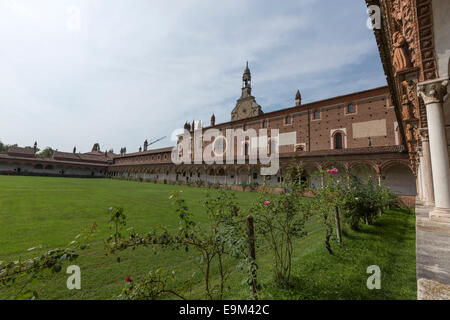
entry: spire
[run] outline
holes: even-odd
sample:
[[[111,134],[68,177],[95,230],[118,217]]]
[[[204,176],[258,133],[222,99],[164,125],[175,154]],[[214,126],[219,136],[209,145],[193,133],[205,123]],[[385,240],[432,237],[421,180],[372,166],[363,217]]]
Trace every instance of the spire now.
[[[298,89],[295,97],[295,100],[296,106],[300,106],[301,104],[301,95],[299,90]]]
[[[213,113],[211,117],[211,121],[210,125],[213,126],[215,125],[215,116]]]
[[[244,69],[243,78],[243,87],[251,87],[251,74],[250,70],[248,66],[248,62],[247,60],[245,71]]]
[[[247,61],[245,70],[244,71],[242,78],[242,93],[241,98],[243,98],[251,96],[251,74],[250,70],[248,66],[248,61]]]

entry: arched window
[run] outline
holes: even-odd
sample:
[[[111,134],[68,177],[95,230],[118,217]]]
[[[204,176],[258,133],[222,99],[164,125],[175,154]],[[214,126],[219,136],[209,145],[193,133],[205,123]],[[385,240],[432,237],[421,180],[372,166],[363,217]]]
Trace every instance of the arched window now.
[[[243,126],[243,130],[246,131],[247,129],[247,124],[244,124]]]
[[[267,128],[267,120],[263,120],[262,125],[263,128]]]
[[[347,107],[347,113],[354,113],[355,111],[354,105],[353,104],[349,104]]]
[[[291,124],[291,115],[290,117],[289,115],[285,117],[285,124]]]
[[[339,133],[336,133],[334,137],[335,141],[334,140],[335,144],[335,149],[342,149],[342,134],[338,132]]]
[[[319,111],[314,111],[314,119],[319,119]]]

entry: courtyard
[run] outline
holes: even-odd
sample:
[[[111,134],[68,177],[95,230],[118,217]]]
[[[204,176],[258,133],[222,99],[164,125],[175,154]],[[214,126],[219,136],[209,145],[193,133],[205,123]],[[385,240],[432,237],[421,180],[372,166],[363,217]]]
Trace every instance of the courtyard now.
[[[127,218],[127,228],[132,226],[139,232],[146,232],[158,226],[162,226],[175,231],[178,226],[175,209],[169,198],[171,190],[180,191],[198,224],[208,223],[202,202],[207,192],[218,193],[215,189],[120,180],[44,177],[0,176],[0,261],[11,261],[29,258],[51,248],[64,247],[82,230],[96,222],[99,231],[74,263],[81,267],[81,290],[68,290],[66,286],[67,275],[65,271],[70,262],[63,265],[63,272],[43,275],[36,286],[40,299],[114,299],[124,286],[126,277],[137,279],[152,270],[162,268],[175,271],[177,279],[193,279],[193,285],[187,297],[192,300],[205,298],[202,286],[202,276],[197,267],[193,265],[192,253],[181,250],[161,250],[155,255],[150,248],[139,248],[110,255],[105,254],[104,241],[112,232],[108,225],[108,208],[112,206],[123,207]],[[323,245],[323,228],[318,217],[314,216],[306,223],[307,236],[296,241],[293,254],[293,280],[290,286],[281,288],[272,282],[273,271],[271,265],[273,261],[271,251],[257,244],[256,258],[259,265],[258,279],[262,285],[262,295],[268,299],[416,299],[415,217],[413,209],[389,210],[372,225],[362,225],[358,233],[344,226],[342,245],[333,242],[334,255],[329,255]],[[225,295],[226,299],[249,299],[249,286],[242,284],[244,272],[233,268]],[[369,290],[365,284],[369,275],[365,272],[369,265],[378,265],[381,270],[381,290]],[[257,199],[257,193],[234,191],[239,206],[243,212]],[[10,299],[20,286],[7,287],[0,286],[0,299]],[[212,278],[217,277],[217,270],[212,270]],[[27,250],[41,245],[43,249]],[[268,200],[278,195],[267,195]]]

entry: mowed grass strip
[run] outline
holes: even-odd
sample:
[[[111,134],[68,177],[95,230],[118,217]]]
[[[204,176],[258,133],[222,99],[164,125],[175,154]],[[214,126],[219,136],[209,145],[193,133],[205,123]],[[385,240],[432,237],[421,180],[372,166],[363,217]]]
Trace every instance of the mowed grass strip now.
[[[180,280],[193,277],[194,283],[189,298],[204,298],[202,274],[190,252],[166,250],[155,255],[151,248],[140,248],[123,252],[112,256],[106,256],[103,247],[103,240],[110,234],[107,210],[110,206],[124,207],[127,218],[127,227],[133,227],[141,233],[162,225],[174,231],[178,225],[174,206],[169,197],[172,190],[182,191],[183,196],[198,223],[207,223],[207,218],[202,205],[206,192],[218,192],[203,188],[103,179],[94,179],[0,176],[0,262],[36,256],[40,251],[27,252],[28,248],[41,245],[46,249],[65,246],[83,229],[96,221],[100,231],[75,263],[80,266],[82,274],[82,290],[67,290],[66,284],[67,275],[64,271],[44,278],[37,284],[41,299],[110,299],[119,293],[127,276],[135,278],[159,267],[175,271]],[[415,260],[415,240],[414,213],[392,209],[382,216],[374,226],[363,226],[361,233],[345,229],[344,242],[340,247],[334,242],[335,255],[329,255],[323,245],[323,230],[319,217],[313,217],[307,225],[308,236],[297,241],[295,247],[292,286],[285,288],[275,287],[272,282],[272,270],[273,258],[270,251],[264,247],[257,248],[257,259],[260,266],[258,276],[263,286],[263,297],[278,299],[416,299]],[[248,287],[240,282],[245,276],[244,272],[232,268],[227,299],[245,299],[249,297]],[[370,265],[378,265],[382,272],[381,290],[368,290],[366,286],[366,268]],[[240,208],[247,208],[256,199],[257,193],[235,192]],[[0,299],[8,298],[18,288],[6,289],[0,286]],[[121,262],[117,263],[117,256],[121,257]]]

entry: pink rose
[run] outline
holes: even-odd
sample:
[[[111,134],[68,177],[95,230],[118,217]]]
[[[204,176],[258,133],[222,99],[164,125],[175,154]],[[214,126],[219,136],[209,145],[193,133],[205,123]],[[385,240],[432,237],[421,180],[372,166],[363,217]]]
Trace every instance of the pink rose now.
[[[327,173],[334,175],[338,173],[338,169],[336,168],[332,168],[334,169],[329,169],[328,168]]]
[[[265,201],[264,202],[265,205],[270,205],[271,203],[271,202],[267,200]]]

